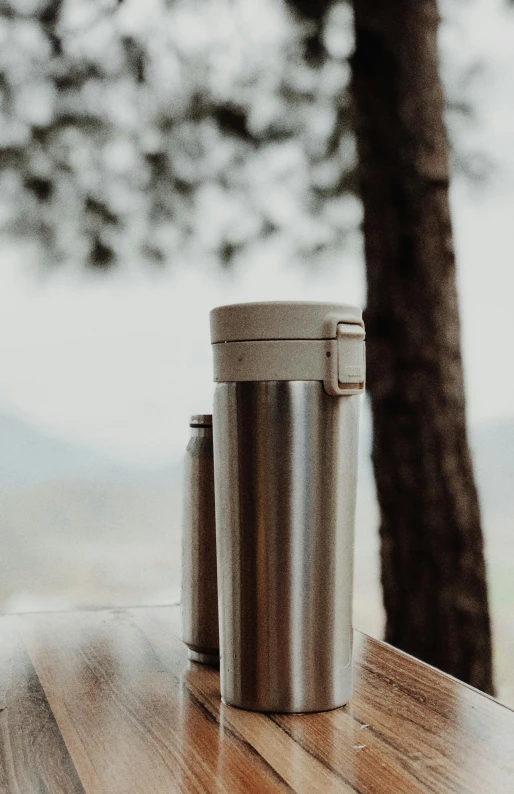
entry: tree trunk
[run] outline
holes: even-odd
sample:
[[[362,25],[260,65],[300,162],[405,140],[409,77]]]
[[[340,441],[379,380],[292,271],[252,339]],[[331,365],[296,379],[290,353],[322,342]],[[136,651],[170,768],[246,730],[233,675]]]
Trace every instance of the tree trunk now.
[[[361,193],[363,201],[368,294],[366,317],[369,389],[373,414],[373,458],[381,516],[382,583],[386,613],[386,640],[397,647],[485,691],[493,692],[490,625],[479,506],[467,438],[453,241],[449,209],[447,144],[443,116],[443,97],[438,71],[437,32],[439,19],[436,0],[354,0],[356,47],[352,60],[354,101]]]

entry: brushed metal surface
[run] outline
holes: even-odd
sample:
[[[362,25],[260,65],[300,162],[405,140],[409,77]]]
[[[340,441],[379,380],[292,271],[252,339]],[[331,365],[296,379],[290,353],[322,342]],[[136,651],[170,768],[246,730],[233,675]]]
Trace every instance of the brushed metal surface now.
[[[216,538],[214,492],[213,448],[212,427],[200,426],[191,426],[191,436],[186,451],[184,471],[184,510],[182,544],[182,637],[194,655],[194,660],[209,663],[217,663],[219,652],[216,551]]]
[[[216,508],[221,660],[221,692],[224,703],[258,711],[300,712],[328,710],[345,704],[351,696],[353,540],[356,487],[359,397],[333,397],[326,394],[321,383],[314,381],[225,383],[216,385],[214,408],[214,445],[216,476]]]

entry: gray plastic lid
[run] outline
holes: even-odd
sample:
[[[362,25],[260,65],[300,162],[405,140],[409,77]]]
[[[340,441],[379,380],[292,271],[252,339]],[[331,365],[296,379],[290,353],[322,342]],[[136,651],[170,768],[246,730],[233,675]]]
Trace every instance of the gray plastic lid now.
[[[330,303],[298,302],[258,302],[223,306],[213,309],[210,313],[211,340],[212,344],[233,341],[248,341],[290,339],[294,340],[309,339],[335,339],[337,334],[337,326],[340,322],[363,326],[362,313],[360,308],[350,305]]]

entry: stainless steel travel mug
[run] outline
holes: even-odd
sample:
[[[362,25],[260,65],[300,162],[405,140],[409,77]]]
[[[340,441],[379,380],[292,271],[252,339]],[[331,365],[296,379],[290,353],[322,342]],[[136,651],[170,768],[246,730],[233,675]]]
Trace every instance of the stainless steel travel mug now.
[[[214,445],[222,698],[225,703],[252,710],[292,713],[329,710],[345,704],[351,697],[353,545],[356,486],[359,402],[365,384],[364,333],[361,311],[353,306],[304,303],[255,303],[220,307],[211,311],[211,334],[216,385],[214,407]]]
[[[217,588],[215,508],[214,489],[212,415],[195,415],[190,420],[191,436],[186,450],[184,480],[184,511],[182,545],[182,640],[188,645],[189,660],[211,664],[219,664],[219,644]]]

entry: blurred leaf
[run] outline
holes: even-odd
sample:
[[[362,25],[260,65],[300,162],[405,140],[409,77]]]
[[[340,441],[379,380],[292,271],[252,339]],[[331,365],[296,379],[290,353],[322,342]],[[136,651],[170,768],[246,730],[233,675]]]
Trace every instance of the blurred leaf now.
[[[26,189],[33,193],[38,200],[44,202],[48,201],[51,197],[53,192],[53,184],[51,179],[32,176],[28,176],[24,181],[24,185]]]
[[[110,225],[108,224],[116,225],[119,220],[118,216],[103,202],[88,195],[84,203],[84,209],[89,212],[98,217],[102,224]]]
[[[94,269],[103,270],[111,268],[114,264],[116,259],[114,251],[97,237],[96,237],[93,242],[92,248],[90,254],[90,264]]]
[[[246,113],[240,109],[230,105],[221,105],[218,107],[214,108],[212,114],[220,129],[223,133],[236,136],[242,140],[254,143],[254,138],[248,129]]]

